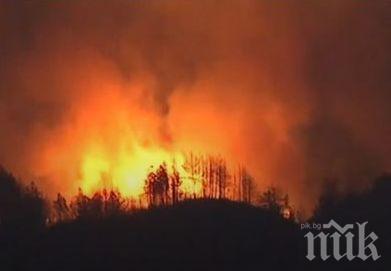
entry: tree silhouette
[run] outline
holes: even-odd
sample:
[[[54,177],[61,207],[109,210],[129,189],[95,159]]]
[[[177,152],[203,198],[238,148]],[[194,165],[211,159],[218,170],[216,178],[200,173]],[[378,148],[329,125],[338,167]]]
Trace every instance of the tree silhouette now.
[[[169,178],[165,164],[161,164],[155,172],[150,172],[147,177],[144,189],[147,194],[148,200],[150,206],[155,206],[164,205],[168,203],[169,197],[169,188],[170,190],[169,182]]]
[[[59,222],[67,220],[71,218],[70,215],[70,210],[66,200],[59,192],[55,201],[53,201],[53,207],[55,218],[55,222]]]
[[[239,195],[238,199],[239,201],[243,201],[247,203],[251,203],[252,202],[252,198],[254,191],[254,180],[245,167],[241,166],[239,169],[237,185],[238,185],[238,191]]]
[[[109,193],[108,197],[104,199],[105,211],[105,215],[108,216],[114,216],[119,215],[126,212],[126,201],[121,195],[118,191],[111,190]]]
[[[20,231],[25,233],[42,230],[45,225],[47,217],[47,210],[45,202],[42,195],[34,183],[32,183],[25,187],[19,183],[15,177],[4,169],[0,167],[0,228],[6,231]]]
[[[73,201],[71,202],[70,206],[72,213],[73,217],[80,219],[90,218],[89,205],[89,203],[90,199],[85,195],[84,194],[81,188],[79,188],[78,193],[75,197]]]
[[[272,212],[273,213],[280,215],[288,219],[293,219],[294,217],[294,211],[292,207],[289,203],[289,198],[287,194],[284,195],[280,190],[274,187],[270,187],[260,195],[258,199],[258,202],[260,206]]]
[[[179,199],[179,189],[181,185],[182,184],[180,175],[176,168],[175,163],[174,163],[172,168],[173,172],[171,176],[170,177],[171,189],[171,193],[172,203],[174,204],[178,203]]]
[[[31,182],[24,190],[22,195],[23,202],[24,218],[30,227],[35,230],[41,229],[45,226],[47,219],[47,212],[46,203],[41,193],[38,189],[34,182]]]
[[[1,167],[0,168],[0,224],[2,228],[8,228],[12,226],[18,219],[18,209],[20,208],[22,197],[22,193],[21,188],[17,182],[14,176]]]

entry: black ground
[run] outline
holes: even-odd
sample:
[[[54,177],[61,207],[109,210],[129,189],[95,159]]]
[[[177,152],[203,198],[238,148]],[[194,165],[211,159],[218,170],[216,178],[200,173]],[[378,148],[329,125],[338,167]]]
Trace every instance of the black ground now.
[[[226,270],[389,270],[391,243],[390,225],[391,187],[390,179],[386,176],[379,180],[372,190],[366,193],[336,202],[331,206],[325,200],[312,220],[323,223],[331,218],[341,224],[368,221],[368,231],[375,231],[379,238],[376,244],[382,257],[376,262],[356,259],[351,262],[343,259],[339,262],[331,259],[325,262],[317,260],[310,262],[305,258],[306,252],[305,233],[296,222],[285,219],[271,211],[245,204],[221,200],[195,200],[182,202],[172,206],[134,212],[129,214],[98,219],[80,219],[27,233],[26,229],[6,230],[1,231],[1,254],[0,270]]]

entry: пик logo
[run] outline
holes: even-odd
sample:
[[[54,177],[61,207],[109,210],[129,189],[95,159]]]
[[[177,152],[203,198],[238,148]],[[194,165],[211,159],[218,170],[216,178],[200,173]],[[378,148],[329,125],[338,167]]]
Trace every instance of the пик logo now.
[[[323,224],[323,229],[327,229],[329,231],[334,228],[335,230],[332,234],[321,231],[316,235],[309,231],[305,236],[307,240],[307,253],[306,258],[311,261],[315,259],[316,257],[314,250],[316,240],[319,240],[320,244],[320,258],[323,260],[327,260],[330,256],[328,253],[328,245],[331,245],[332,255],[338,261],[345,257],[350,261],[356,258],[359,258],[364,261],[371,257],[375,261],[381,257],[378,252],[374,242],[379,238],[373,231],[366,236],[365,227],[368,222],[361,223],[356,223],[358,236],[357,236],[352,232],[354,228],[354,224],[348,224],[342,227],[333,220],[326,224]],[[341,254],[341,249],[340,242],[344,241],[345,254]],[[358,248],[358,253],[354,256],[353,247],[355,243]],[[310,225],[303,224],[301,228],[311,228]],[[316,223],[318,229],[320,231],[321,225]]]

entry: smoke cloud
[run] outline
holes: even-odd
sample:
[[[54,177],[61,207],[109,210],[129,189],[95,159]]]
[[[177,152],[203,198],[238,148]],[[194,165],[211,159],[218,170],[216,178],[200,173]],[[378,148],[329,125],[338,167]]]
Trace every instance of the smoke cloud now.
[[[389,136],[391,132],[391,81],[389,77],[391,69],[391,4],[387,1],[246,1],[43,1],[2,1],[0,7],[0,163],[26,180],[36,179],[48,194],[63,190],[76,191],[77,167],[82,148],[93,135],[101,135],[93,141],[103,141],[115,149],[116,143],[108,140],[110,133],[125,133],[130,130],[145,144],[155,144],[178,150],[220,153],[230,160],[247,165],[259,188],[272,184],[280,186],[289,193],[296,206],[311,210],[326,180],[337,180],[341,192],[365,188],[374,176],[391,168],[391,146]],[[124,130],[121,120],[130,125]]]

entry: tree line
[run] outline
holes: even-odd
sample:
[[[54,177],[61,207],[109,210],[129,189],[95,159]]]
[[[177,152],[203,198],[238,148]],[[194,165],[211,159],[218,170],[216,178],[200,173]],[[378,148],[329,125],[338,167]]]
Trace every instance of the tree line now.
[[[244,167],[240,166],[234,172],[230,174],[225,160],[220,157],[206,156],[198,156],[190,154],[184,166],[190,180],[196,185],[200,185],[200,189],[197,193],[183,189],[183,177],[175,167],[169,172],[166,164],[162,164],[154,170],[152,169],[145,179],[144,192],[138,199],[125,197],[116,189],[104,189],[97,191],[91,196],[86,195],[81,188],[72,198],[67,198],[59,192],[54,200],[46,199],[34,183],[26,185],[6,170],[0,166],[0,228],[15,229],[20,226],[24,228],[38,229],[50,224],[78,219],[97,219],[125,214],[143,208],[152,208],[161,206],[174,205],[181,201],[192,199],[205,199],[230,200],[244,202],[250,204],[255,204],[278,213],[284,216],[293,214],[293,210],[289,205],[288,197],[275,188],[270,188],[257,196],[254,188],[253,179]]]
[[[164,163],[155,170],[151,170],[146,179],[144,190],[149,205],[152,206],[174,204],[183,199],[196,198],[221,199],[227,199],[251,203],[255,192],[254,179],[243,166],[239,166],[234,170],[230,172],[226,160],[219,156],[211,156],[195,155],[191,152],[187,157],[182,169],[187,173],[185,177],[180,172],[173,163],[172,170],[168,169],[166,164]],[[185,179],[194,187],[184,189],[183,184]]]

